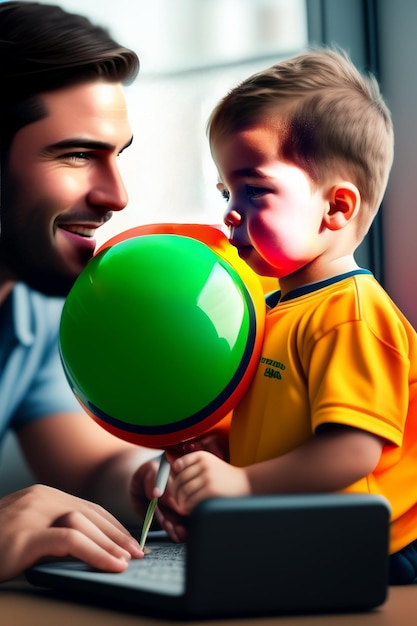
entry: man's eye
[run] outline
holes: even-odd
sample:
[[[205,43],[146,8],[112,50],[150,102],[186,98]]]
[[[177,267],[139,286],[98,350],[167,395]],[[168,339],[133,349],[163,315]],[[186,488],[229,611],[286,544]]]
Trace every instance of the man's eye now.
[[[77,151],[79,152],[74,152],[62,154],[61,157],[64,160],[75,162],[85,161],[90,159],[91,157],[91,153],[86,151]]]

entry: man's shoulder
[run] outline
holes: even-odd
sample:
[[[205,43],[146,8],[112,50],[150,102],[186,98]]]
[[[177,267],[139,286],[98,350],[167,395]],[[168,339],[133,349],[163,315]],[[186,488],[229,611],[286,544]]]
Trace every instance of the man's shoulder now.
[[[64,299],[46,296],[22,283],[15,284],[12,295],[11,306],[12,324],[16,335],[21,343],[26,344],[32,344],[34,340],[41,340],[51,336],[55,336],[58,331]]]

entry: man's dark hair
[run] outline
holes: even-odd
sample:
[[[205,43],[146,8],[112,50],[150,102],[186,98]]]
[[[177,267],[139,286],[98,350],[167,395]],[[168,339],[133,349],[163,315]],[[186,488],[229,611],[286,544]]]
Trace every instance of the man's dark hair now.
[[[0,83],[2,92],[0,100],[1,149],[4,155],[14,135],[21,127],[38,119],[45,113],[39,108],[38,94],[85,81],[99,79],[127,84],[133,81],[139,70],[139,60],[135,52],[120,45],[112,39],[105,29],[94,24],[86,17],[68,12],[57,6],[32,2],[9,1],[0,3]]]

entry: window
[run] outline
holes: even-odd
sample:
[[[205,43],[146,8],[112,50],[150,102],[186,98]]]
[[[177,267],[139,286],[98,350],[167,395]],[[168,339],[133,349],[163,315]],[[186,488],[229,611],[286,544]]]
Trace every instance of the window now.
[[[131,122],[135,138],[132,147],[121,156],[120,165],[129,195],[128,207],[97,232],[99,245],[116,233],[139,224],[159,222],[182,222],[221,223],[225,205],[216,189],[217,175],[210,156],[206,134],[206,122],[213,107],[228,89],[252,73],[304,48],[308,42],[305,0],[118,0],[116,4],[99,0],[61,0],[57,3],[70,11],[79,12],[109,29],[114,38],[136,50],[141,60],[141,69],[137,81],[126,90]]]

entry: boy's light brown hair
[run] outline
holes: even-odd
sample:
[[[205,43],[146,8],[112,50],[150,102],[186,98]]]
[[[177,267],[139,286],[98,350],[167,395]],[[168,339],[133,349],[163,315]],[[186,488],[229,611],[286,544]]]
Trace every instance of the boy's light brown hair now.
[[[304,52],[249,77],[228,93],[217,105],[211,115],[207,127],[210,144],[228,134],[256,125],[266,118],[273,121],[277,128],[280,150],[280,157],[302,168],[316,184],[324,184],[330,175],[336,173],[355,184],[361,195],[362,208],[358,223],[358,236],[361,240],[366,233],[378,209],[387,184],[393,158],[393,130],[390,112],[383,99],[376,79],[371,75],[365,76],[358,71],[344,51],[320,48]]]

